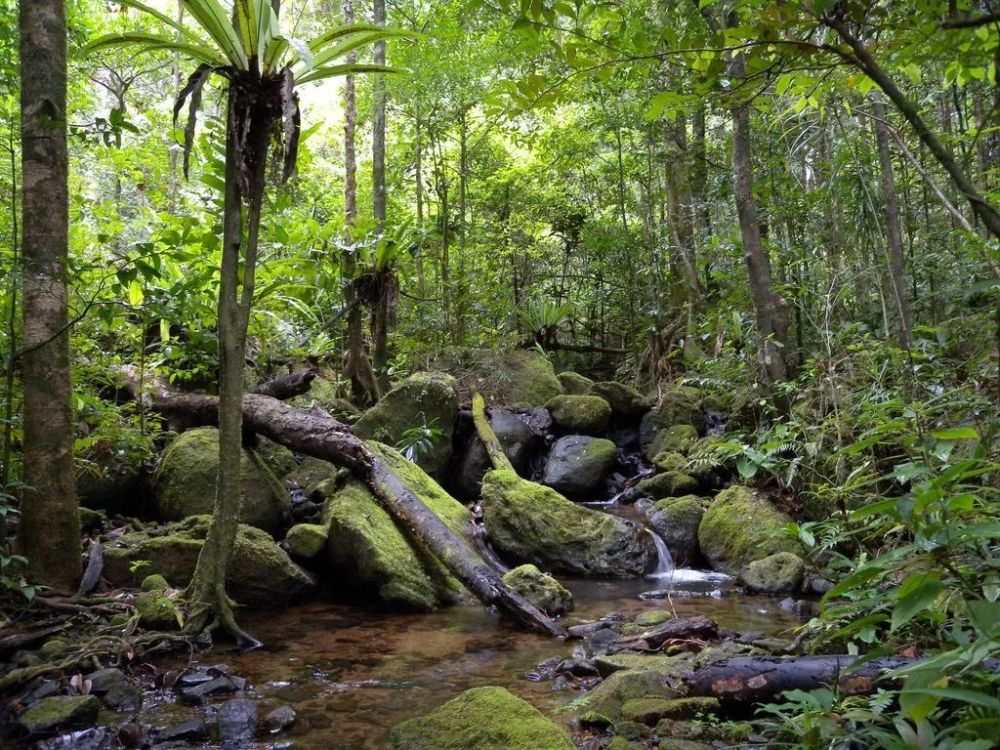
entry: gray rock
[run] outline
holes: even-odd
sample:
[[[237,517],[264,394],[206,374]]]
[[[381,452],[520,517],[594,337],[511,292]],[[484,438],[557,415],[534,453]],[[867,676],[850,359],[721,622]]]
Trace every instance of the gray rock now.
[[[118,711],[136,711],[141,707],[143,700],[143,692],[136,686],[124,681],[120,681],[111,685],[103,696],[104,703],[113,710]]]
[[[275,733],[279,732],[291,726],[296,720],[296,712],[289,706],[285,705],[277,708],[268,713],[263,719],[262,724],[265,729],[270,732]]]
[[[610,440],[578,435],[572,435],[561,438],[554,443],[549,453],[542,482],[573,499],[593,499],[603,485],[615,464],[617,457],[617,448]]]
[[[17,720],[21,727],[30,734],[45,734],[59,727],[84,725],[93,723],[101,706],[100,700],[91,694],[80,696],[54,696],[45,698],[34,704],[19,716]]]
[[[196,717],[185,721],[165,728],[159,731],[157,737],[158,741],[163,742],[168,742],[184,740],[200,740],[208,737],[208,729],[205,723],[201,718]]]
[[[241,749],[251,745],[257,730],[258,722],[257,704],[253,701],[244,699],[234,699],[222,704],[217,712],[218,736],[218,741],[224,747]]]
[[[505,454],[519,473],[524,473],[539,441],[538,437],[523,419],[511,411],[500,409],[494,409],[489,416],[490,425],[497,437]],[[476,498],[480,495],[482,477],[492,466],[481,440],[474,434],[470,438],[460,460],[459,467],[455,480],[457,493],[462,497],[470,499]]]
[[[86,729],[80,730],[37,742],[32,746],[32,750],[113,750],[118,747],[114,730],[107,727],[93,727]]]

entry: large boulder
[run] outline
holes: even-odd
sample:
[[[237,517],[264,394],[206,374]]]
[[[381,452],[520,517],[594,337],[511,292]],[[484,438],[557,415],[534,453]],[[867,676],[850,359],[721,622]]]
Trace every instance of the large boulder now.
[[[676,563],[680,565],[687,565],[694,561],[698,552],[698,531],[704,512],[700,499],[692,495],[682,497],[670,498],[658,501],[647,511],[650,527],[663,539]]]
[[[362,590],[373,593],[385,604],[408,609],[427,610],[453,602],[461,595],[462,588],[437,559],[428,556],[416,547],[364,484],[352,479],[325,501],[322,520],[328,529],[326,548],[329,562],[341,579]],[[371,441],[367,445],[385,460],[405,484],[456,534],[468,536],[471,513],[448,494],[421,469],[387,446]]]
[[[595,383],[591,379],[572,371],[565,371],[558,374],[557,377],[561,384],[565,394],[572,395],[585,395],[589,393],[591,387]]]
[[[636,523],[577,505],[550,488],[521,478],[509,470],[494,470],[486,474],[483,480],[482,505],[488,538],[502,556],[516,563],[532,563],[546,570],[590,577],[632,577],[642,575],[656,557],[649,535]]]
[[[640,440],[645,457],[649,460],[653,460],[662,453],[674,453],[685,455],[695,446],[699,438],[697,429],[693,425],[687,424],[675,424],[661,430],[654,435],[651,441],[643,445]]]
[[[805,571],[805,564],[799,556],[789,552],[780,552],[752,562],[747,565],[742,574],[742,578],[747,587],[756,592],[774,595],[796,593],[801,589]]]
[[[550,412],[557,430],[561,433],[598,436],[605,434],[613,412],[607,401],[598,396],[580,395],[561,395],[549,400],[545,406]]]
[[[617,447],[610,440],[579,435],[571,435],[558,439],[550,450],[546,463],[542,482],[567,496],[580,499],[597,499],[593,497],[601,488],[617,461]]]
[[[697,492],[699,484],[696,480],[682,472],[672,470],[652,476],[639,482],[637,486],[640,491],[656,499],[679,497]]]
[[[535,565],[525,564],[512,569],[503,575],[503,580],[513,589],[537,607],[552,616],[564,615],[572,611],[574,604],[573,595],[560,582],[551,576],[539,570]]]
[[[17,724],[30,735],[42,735],[63,727],[86,726],[94,723],[102,706],[101,701],[95,696],[90,694],[73,696],[59,695],[44,698],[33,705],[17,717]]]
[[[440,430],[442,434],[429,451],[417,455],[417,463],[426,471],[433,474],[441,472],[447,465],[451,457],[453,432],[458,409],[458,382],[449,374],[437,372],[421,372],[410,376],[394,387],[374,406],[363,414],[354,426],[355,434],[364,439],[371,439],[395,446],[401,442],[408,430],[428,426]]]
[[[338,388],[334,381],[340,376],[334,373],[320,373],[312,382],[309,392],[290,399],[288,403],[299,408],[309,408],[314,405],[320,407],[339,420],[351,424],[355,423],[363,413],[353,404],[339,395]]]
[[[565,731],[526,702],[500,687],[487,686],[468,690],[424,716],[406,721],[394,727],[390,734],[393,750],[573,750],[574,746]]]
[[[188,517],[213,513],[219,453],[219,433],[214,427],[204,427],[182,433],[169,446],[162,457],[155,481],[155,499],[158,516],[165,521],[179,521]],[[240,522],[266,530],[273,530],[281,525],[290,508],[290,496],[256,452],[251,449],[243,449],[240,461],[240,485],[241,493]]]
[[[145,532],[126,534],[104,549],[104,575],[113,585],[137,585],[150,574],[161,574],[173,587],[183,588],[190,582],[210,523],[210,516],[194,516],[167,528],[155,535]],[[256,607],[282,606],[309,593],[316,587],[312,577],[293,562],[268,534],[256,528],[240,524],[228,569],[227,591],[239,604]]]
[[[801,552],[800,545],[797,541],[778,532],[793,520],[778,510],[766,499],[744,486],[735,485],[719,493],[706,510],[699,527],[698,536],[701,552],[714,569],[738,576],[749,563],[779,552]]]
[[[512,350],[501,355],[498,364],[498,370],[492,375],[505,381],[505,393],[502,403],[511,408],[533,408],[543,405],[552,398],[563,393],[562,385],[556,376],[551,362],[541,353],[533,350]]]
[[[650,406],[648,400],[636,389],[629,385],[614,381],[597,382],[591,386],[590,394],[604,398],[610,405],[615,417],[624,420],[636,419],[649,410]]]
[[[705,430],[705,417],[702,407],[703,396],[700,390],[687,386],[675,386],[662,392],[650,411],[644,415],[640,424],[640,441],[643,448],[649,445],[658,432],[676,424],[692,424],[699,433]]]
[[[108,445],[87,449],[79,458],[86,468],[76,479],[77,496],[81,507],[138,516],[149,503],[152,485],[151,474],[146,455]]]
[[[539,438],[532,429],[519,415],[505,409],[492,409],[489,414],[489,422],[505,454],[518,472],[524,473],[539,442]],[[474,499],[479,497],[482,477],[492,466],[482,442],[477,435],[473,434],[459,460],[453,487],[461,498]]]

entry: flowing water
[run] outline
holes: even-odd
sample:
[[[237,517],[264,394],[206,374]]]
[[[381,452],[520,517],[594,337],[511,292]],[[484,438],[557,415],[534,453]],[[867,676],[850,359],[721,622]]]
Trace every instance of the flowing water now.
[[[290,735],[304,747],[328,750],[374,750],[388,747],[388,731],[398,722],[424,713],[469,688],[487,685],[504,686],[559,721],[568,721],[555,711],[581,694],[575,689],[553,690],[554,682],[532,682],[524,676],[549,657],[570,657],[574,645],[519,631],[476,604],[420,614],[383,613],[348,604],[315,602],[283,611],[246,617],[242,624],[268,645],[265,650],[240,655],[215,651],[195,657],[204,665],[224,661],[236,674],[247,678],[263,712],[283,704],[292,705],[300,716]],[[650,609],[670,609],[680,616],[703,614],[715,619],[725,628],[771,634],[786,631],[799,622],[793,614],[781,610],[776,599],[725,594],[725,583],[715,574],[677,569],[670,580],[563,581],[575,594],[577,610],[564,621],[568,624],[595,619],[615,610],[633,617]],[[667,600],[642,600],[639,595],[668,581],[675,596]],[[177,705],[165,702],[156,707],[166,724],[179,717]]]

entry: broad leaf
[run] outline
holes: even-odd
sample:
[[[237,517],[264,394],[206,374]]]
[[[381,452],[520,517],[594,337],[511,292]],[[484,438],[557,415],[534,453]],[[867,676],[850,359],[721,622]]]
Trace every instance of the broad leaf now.
[[[322,67],[311,71],[296,82],[300,84],[340,76],[368,73],[376,73],[389,74],[402,72],[389,66],[369,64],[342,64],[332,66]]]
[[[159,35],[140,32],[130,32],[128,33],[114,33],[103,35],[93,40],[83,48],[84,54],[90,54],[105,49],[122,48],[132,46],[139,46],[143,48],[138,53],[144,53],[162,50],[176,51],[199,62],[213,66],[224,66],[227,61],[214,50],[210,48],[184,43]]]
[[[247,69],[247,55],[227,14],[217,0],[182,0],[185,8],[187,8],[205,31],[220,48],[234,67],[243,70]]]

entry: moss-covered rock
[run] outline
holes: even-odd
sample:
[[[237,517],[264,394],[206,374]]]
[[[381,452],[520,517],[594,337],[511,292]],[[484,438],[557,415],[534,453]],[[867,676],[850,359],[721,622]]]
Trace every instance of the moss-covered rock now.
[[[737,575],[752,561],[780,552],[799,552],[799,546],[797,542],[785,536],[775,533],[791,521],[790,517],[779,511],[767,500],[748,488],[736,485],[719,493],[707,509],[700,524],[698,535],[701,552],[714,569]]]
[[[594,496],[601,490],[617,459],[617,447],[610,440],[579,435],[571,435],[560,438],[553,444],[548,455],[542,481],[559,492],[575,499],[600,499]]]
[[[144,627],[156,630],[169,630],[178,628],[180,624],[179,611],[174,601],[163,591],[148,590],[140,592],[135,601],[135,609],[139,616],[140,622]]]
[[[718,713],[720,706],[718,699],[710,697],[692,697],[667,699],[657,698],[641,698],[628,701],[622,706],[621,713],[624,719],[655,727],[662,719],[691,719],[701,716],[712,715]]]
[[[612,381],[594,383],[590,389],[590,394],[604,398],[610,405],[615,417],[621,419],[636,419],[650,409],[650,405],[647,399],[636,388],[623,383]]]
[[[644,415],[640,424],[640,443],[644,449],[650,444],[657,433],[675,424],[689,424],[694,426],[699,433],[705,430],[705,417],[702,408],[703,397],[699,389],[687,386],[676,386],[662,391],[650,410]],[[656,454],[650,452],[649,457]]]
[[[390,734],[393,750],[573,750],[574,746],[563,729],[548,719],[531,705],[502,688],[489,686],[468,690],[425,716],[406,721],[394,727]]]
[[[339,377],[337,373],[322,373],[314,379],[308,392],[289,400],[290,404],[299,408],[308,408],[313,405],[317,405],[339,420],[351,424],[355,422],[361,417],[362,413],[355,405],[340,396],[337,386],[334,381]]]
[[[563,387],[556,375],[550,361],[542,353],[532,350],[514,350],[498,355],[497,370],[491,375],[504,379],[504,384],[501,403],[511,408],[532,408],[544,405],[550,399],[563,393]]]
[[[443,433],[432,449],[417,456],[417,463],[426,471],[433,474],[441,472],[447,465],[451,457],[453,432],[458,409],[458,382],[449,374],[438,372],[420,372],[410,376],[391,389],[376,405],[364,413],[354,426],[355,433],[364,439],[372,439],[391,445],[399,444],[408,430],[428,426],[436,428]]]
[[[325,524],[303,523],[292,526],[287,532],[283,545],[293,559],[308,561],[318,556],[326,547],[330,528]]]
[[[330,462],[309,456],[301,464],[286,477],[285,481],[291,486],[299,488],[311,499],[318,501],[324,499],[325,483],[336,482],[341,473],[337,466]]]
[[[214,509],[216,479],[218,471],[219,437],[216,428],[206,427],[188,431],[178,436],[170,445],[162,457],[155,481],[155,500],[159,517],[166,521],[178,521],[191,516],[210,514]],[[263,529],[272,530],[279,527],[290,507],[290,499],[288,494],[255,451],[244,448],[240,459],[241,522]]]
[[[651,548],[649,535],[638,524],[577,505],[550,488],[526,480],[509,471],[488,471],[483,480],[482,506],[488,537],[494,546],[505,558],[518,563],[532,562],[543,569],[591,577],[630,577],[640,575],[646,571],[655,553]]]
[[[169,583],[165,577],[159,574],[153,574],[145,577],[142,581],[140,587],[142,591],[161,592],[168,590],[170,587]]]
[[[282,480],[298,467],[294,454],[291,450],[266,438],[258,436],[255,449],[266,465],[277,479]]]
[[[679,497],[697,492],[699,488],[697,480],[679,471],[668,471],[664,473],[658,474],[641,481],[637,484],[638,489],[656,499]]]
[[[659,500],[647,513],[651,528],[663,539],[678,566],[689,564],[698,556],[698,532],[704,513],[704,509],[700,498],[693,495],[686,495],[681,497]]]
[[[662,453],[666,452],[686,455],[698,440],[698,430],[691,424],[675,424],[660,430],[643,449],[645,456],[651,460]]]
[[[605,678],[617,671],[636,670],[642,670],[653,671],[664,676],[672,674],[676,671],[676,657],[656,654],[619,653],[621,654],[607,654],[594,656],[593,661],[600,675]],[[649,626],[640,626],[634,623],[629,623],[625,626],[635,625],[636,629],[645,629]]]
[[[489,422],[505,454],[518,473],[525,473],[541,439],[519,415],[508,410],[498,408],[491,409],[488,416]],[[478,435],[472,434],[458,462],[458,468],[453,477],[451,487],[460,499],[471,500],[478,500],[480,494],[482,477],[493,466]]]
[[[612,413],[611,408],[607,401],[600,397],[588,395],[561,395],[549,400],[545,406],[551,413],[555,426],[559,432],[570,434],[589,435],[602,435],[607,429]]]
[[[799,556],[790,552],[779,552],[772,555],[749,563],[744,569],[741,576],[745,584],[751,589],[757,592],[774,595],[794,593],[801,589],[805,571],[805,564]]]
[[[671,451],[662,451],[653,458],[652,462],[658,471],[663,472],[675,471],[686,473],[688,462],[687,458],[683,455],[679,453]]]
[[[504,574],[503,579],[509,586],[537,607],[552,616],[564,615],[572,611],[574,604],[573,595],[560,582],[551,576],[539,570],[535,565],[527,564],[515,568]]]
[[[456,600],[463,589],[438,560],[428,557],[415,547],[365,485],[352,479],[325,501],[323,513],[324,524],[328,530],[327,553],[334,570],[341,572],[344,580],[375,594],[386,604],[411,609],[427,610]],[[368,445],[385,460],[407,486],[456,534],[468,535],[470,515],[467,509],[443,490],[439,485],[418,467],[387,446],[371,441]]]
[[[115,585],[135,585],[152,573],[161,574],[174,588],[184,588],[190,581],[210,523],[209,516],[196,516],[174,525],[155,535],[145,532],[127,534],[105,549],[105,577]],[[280,606],[305,595],[315,589],[315,583],[308,573],[298,567],[268,534],[256,528],[240,524],[228,570],[227,591],[239,604],[256,607]]]
[[[558,374],[557,377],[562,386],[565,393],[569,395],[585,395],[589,393],[591,387],[595,382],[591,379],[571,371],[565,371]]]
[[[84,695],[80,696],[55,696],[44,698],[29,708],[17,718],[17,723],[30,734],[35,735],[46,734],[58,728],[93,724],[101,707],[101,701],[94,695]]]
[[[97,511],[81,506],[78,509],[81,532],[88,534],[102,529],[107,520],[107,517],[104,511]]]
[[[673,618],[673,613],[666,610],[650,610],[642,613],[631,622],[625,624],[622,628],[622,635],[627,636],[643,632],[654,626],[661,624]]]
[[[677,697],[676,690],[667,686],[664,676],[658,672],[647,669],[628,669],[614,672],[592,691],[573,706],[580,711],[591,711],[608,718],[614,722],[622,718],[622,707],[630,701],[641,699],[667,699]]]

